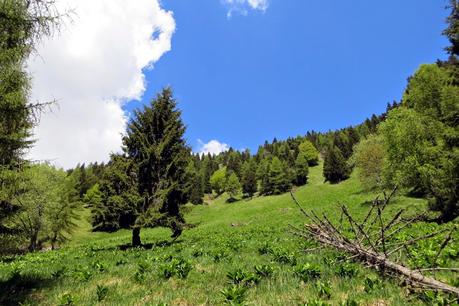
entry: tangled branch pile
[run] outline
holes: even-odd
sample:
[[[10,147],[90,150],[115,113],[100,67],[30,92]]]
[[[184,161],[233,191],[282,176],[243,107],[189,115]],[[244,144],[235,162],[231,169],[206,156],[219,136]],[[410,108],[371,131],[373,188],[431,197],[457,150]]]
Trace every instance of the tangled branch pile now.
[[[421,218],[422,214],[405,220],[402,216],[404,210],[399,210],[389,221],[384,221],[383,214],[396,188],[388,195],[384,194],[384,199],[376,198],[363,221],[359,222],[350,214],[346,206],[341,205],[341,216],[338,224],[334,224],[324,213],[321,218],[312,210],[308,212],[302,208],[292,192],[291,197],[309,222],[302,229],[292,226],[295,234],[306,239],[312,239],[326,247],[330,247],[348,254],[348,258],[362,263],[379,271],[384,274],[398,277],[415,287],[445,292],[459,297],[459,288],[455,287],[424,274],[429,271],[444,270],[459,271],[459,269],[451,268],[436,268],[436,263],[441,253],[452,240],[452,235],[456,229],[444,229],[409,239],[405,241],[394,241],[393,237]],[[431,268],[417,269],[410,269],[401,262],[401,252],[405,251],[407,257],[410,253],[410,247],[415,246],[417,242],[435,237],[446,232],[446,237],[440,245],[435,257]]]

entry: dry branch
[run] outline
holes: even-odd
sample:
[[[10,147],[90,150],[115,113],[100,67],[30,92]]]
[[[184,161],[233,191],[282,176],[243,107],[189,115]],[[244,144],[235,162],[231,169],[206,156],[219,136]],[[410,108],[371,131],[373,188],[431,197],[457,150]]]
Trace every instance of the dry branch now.
[[[343,204],[341,208],[340,226],[336,226],[324,215],[320,218],[312,211],[308,212],[303,208],[291,192],[292,199],[309,221],[302,229],[292,227],[295,234],[306,239],[313,239],[323,245],[347,253],[350,259],[356,260],[385,274],[402,278],[412,285],[420,288],[446,292],[459,298],[459,288],[455,287],[423,274],[422,272],[442,270],[456,271],[456,268],[440,268],[434,267],[427,269],[410,269],[401,263],[391,259],[390,255],[404,248],[409,253],[408,246],[416,244],[420,240],[431,238],[447,231],[446,229],[393,244],[388,243],[388,239],[417,220],[417,216],[404,221],[401,217],[403,210],[399,211],[386,225],[381,215],[396,191],[395,187],[388,196],[384,193],[384,200],[382,204],[376,199],[362,223],[358,223]],[[342,232],[342,215],[345,216],[353,233],[356,238],[349,238]],[[451,239],[453,229],[442,243],[435,257],[434,264]],[[372,238],[370,230],[377,221],[379,224],[376,238]],[[382,246],[382,250],[378,247]]]

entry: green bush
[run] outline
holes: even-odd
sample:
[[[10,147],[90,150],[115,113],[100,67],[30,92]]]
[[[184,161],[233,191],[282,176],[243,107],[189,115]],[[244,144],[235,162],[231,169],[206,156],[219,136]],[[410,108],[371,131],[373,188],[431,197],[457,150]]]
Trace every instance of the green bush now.
[[[306,264],[296,267],[295,272],[295,273],[299,278],[305,282],[318,278],[321,276],[321,271],[319,267],[320,266],[309,264],[311,263],[307,263]]]

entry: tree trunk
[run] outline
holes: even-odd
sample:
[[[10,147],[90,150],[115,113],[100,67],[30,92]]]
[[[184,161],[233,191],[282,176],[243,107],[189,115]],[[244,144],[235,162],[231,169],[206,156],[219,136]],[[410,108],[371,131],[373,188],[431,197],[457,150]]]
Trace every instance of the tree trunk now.
[[[36,250],[38,245],[37,241],[38,237],[38,233],[36,232],[35,232],[31,235],[30,239],[29,248],[28,246],[29,251],[34,251]]]
[[[133,227],[132,238],[132,246],[136,247],[141,245],[140,233],[140,229],[139,227],[135,227],[134,229]]]

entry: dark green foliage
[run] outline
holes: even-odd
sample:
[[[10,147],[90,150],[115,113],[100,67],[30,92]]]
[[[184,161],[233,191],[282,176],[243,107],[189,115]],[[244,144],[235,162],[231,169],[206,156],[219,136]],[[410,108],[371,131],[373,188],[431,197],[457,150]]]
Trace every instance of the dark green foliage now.
[[[308,161],[305,155],[305,154],[300,151],[295,161],[295,183],[298,187],[299,186],[306,184],[308,177],[309,170]]]
[[[116,155],[114,154],[107,165],[100,183],[99,191],[94,187],[89,190],[84,197],[91,211],[93,230],[98,231],[114,231],[123,228],[130,228],[134,223],[139,213],[139,209],[142,203],[142,199],[138,192],[138,188],[137,177],[131,161],[124,155]],[[100,200],[98,199],[99,192],[102,196]]]
[[[188,167],[186,169],[186,191],[188,194],[189,201],[194,204],[202,204],[204,195],[204,188],[203,184],[204,184],[203,178],[201,172],[197,171],[193,160],[190,160]]]
[[[459,56],[459,4],[457,0],[450,0],[449,8],[451,9],[451,12],[447,19],[448,27],[444,30],[443,34],[448,38],[451,44],[451,45],[444,49],[446,49],[450,55],[455,56]]]
[[[140,245],[140,240],[139,232],[141,227],[151,227],[160,226],[171,227],[174,238],[181,234],[184,221],[180,211],[180,206],[188,201],[186,189],[186,170],[190,157],[190,151],[184,140],[185,127],[181,119],[181,113],[176,107],[176,103],[172,96],[171,88],[166,88],[152,101],[151,105],[144,107],[143,111],[136,111],[134,117],[128,124],[126,135],[123,139],[126,153],[136,171],[137,181],[139,193],[143,200],[142,205],[137,206],[137,202],[130,208],[137,213],[132,216],[135,221],[129,225],[134,228],[133,235],[133,245]]]
[[[350,173],[350,171],[348,167],[345,159],[339,148],[333,145],[329,148],[325,154],[324,163],[323,174],[325,178],[325,181],[329,181],[331,183],[338,183],[348,178]]]
[[[241,181],[242,185],[242,190],[245,196],[251,197],[257,192],[258,186],[256,173],[257,169],[257,167],[256,163],[254,159],[250,159],[250,160],[245,162],[242,167],[242,177]]]

